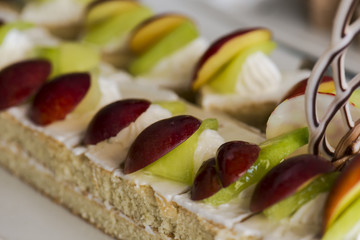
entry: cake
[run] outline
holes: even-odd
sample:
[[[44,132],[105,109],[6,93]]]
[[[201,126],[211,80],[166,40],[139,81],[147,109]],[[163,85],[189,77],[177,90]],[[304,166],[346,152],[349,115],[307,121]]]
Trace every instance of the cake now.
[[[358,77],[353,78],[348,85],[344,83],[342,54],[359,29],[354,25],[339,24],[335,31],[339,35],[335,45],[329,47],[314,69],[308,81],[299,83],[286,97],[269,118],[285,115],[289,110],[283,104],[291,104],[298,99],[305,101],[306,121],[305,127],[292,118],[268,122],[267,140],[259,131],[221,114],[209,112],[184,101],[171,91],[133,81],[130,76],[103,63],[96,70],[62,73],[47,82],[52,72],[51,66],[56,64],[59,59],[31,59],[9,64],[0,71],[0,92],[2,96],[0,103],[0,164],[32,186],[111,236],[121,239],[319,239],[321,234],[324,239],[353,239],[359,234],[357,217],[352,213],[359,210],[358,189],[358,172],[360,168],[357,142],[359,125],[354,123],[359,113],[357,95]],[[342,1],[338,22],[348,23],[349,14],[354,6],[351,0]],[[333,129],[329,123],[339,109],[347,124],[342,132]],[[333,69],[334,79],[321,76],[332,60],[336,62]],[[316,108],[330,108],[319,118]],[[299,155],[308,142],[309,147],[305,154]],[[343,125],[341,120],[335,120],[335,126]],[[334,143],[328,140],[333,136],[338,137]],[[276,129],[272,132],[277,136],[270,136],[270,128]],[[329,143],[338,146],[334,151]]]

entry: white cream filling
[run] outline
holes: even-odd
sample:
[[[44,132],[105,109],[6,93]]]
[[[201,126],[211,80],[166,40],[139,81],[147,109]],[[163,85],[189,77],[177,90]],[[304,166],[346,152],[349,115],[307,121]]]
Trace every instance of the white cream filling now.
[[[52,1],[47,1],[43,3],[30,3],[26,4],[22,12],[21,17],[23,20],[36,23],[36,24],[51,25],[59,25],[66,24],[79,21],[82,16],[82,12],[84,9],[84,4],[82,4],[78,1],[74,0],[54,0]]]
[[[99,165],[103,168],[111,172],[120,167],[120,165],[125,159],[127,153],[131,145],[140,132],[153,123],[157,121],[162,119],[171,117],[171,113],[167,110],[163,108],[158,105],[152,104],[146,111],[137,118],[135,122],[131,123],[130,125],[123,129],[115,136],[107,140],[100,142],[97,144],[88,146],[88,150],[85,154],[88,158]]]
[[[239,73],[236,85],[236,92],[232,94],[221,94],[216,92],[209,86],[206,85],[200,89],[200,103],[205,109],[214,110],[220,110],[231,111],[234,109],[240,109],[239,106],[249,106],[269,102],[277,103],[290,88],[298,82],[304,79],[310,73],[307,71],[298,71],[291,73],[285,73],[281,74],[279,70],[269,57],[261,52],[256,52],[248,57],[244,63],[242,69]]]
[[[150,82],[159,86],[175,90],[185,90],[189,88],[191,79],[195,65],[207,48],[209,44],[205,39],[201,38],[197,38],[187,45],[173,54],[163,59],[152,68],[151,71],[136,78],[137,81],[146,82]]]
[[[34,47],[41,45],[56,45],[58,41],[49,35],[45,30],[38,28],[33,28],[25,30],[11,29],[7,34],[3,40],[2,44],[0,46],[0,69],[1,69],[11,64],[19,61],[24,60],[32,56],[34,52]]]

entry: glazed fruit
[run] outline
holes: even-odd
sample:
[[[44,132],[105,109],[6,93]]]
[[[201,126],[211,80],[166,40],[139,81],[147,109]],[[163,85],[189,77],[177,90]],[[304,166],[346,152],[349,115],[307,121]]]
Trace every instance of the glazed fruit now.
[[[119,132],[137,119],[141,114],[147,110],[151,103],[149,101],[140,99],[127,99],[123,100],[117,101],[106,106],[99,111],[94,117],[90,123],[85,134],[84,143],[93,145],[106,139],[116,136],[118,132]]]
[[[162,38],[154,45],[149,49],[141,55],[136,58],[129,66],[129,71],[134,75],[139,75],[147,72],[155,66],[160,60],[169,55],[173,53],[177,50],[185,46],[193,40],[197,38],[199,34],[197,28],[192,22],[186,21],[180,25],[168,34]]]
[[[174,14],[168,13],[170,14],[161,14],[151,17],[140,24],[136,27],[132,33],[130,38],[129,43],[130,50],[136,54],[140,54],[144,52],[149,49],[164,37],[183,23],[190,20],[186,17],[182,15],[178,14]]]
[[[249,56],[257,52],[262,52],[266,54],[270,54],[276,46],[274,42],[266,40],[268,41],[261,42],[250,47],[248,47],[243,50],[225,67],[217,73],[214,77],[209,80],[209,85],[215,92],[224,94],[228,94],[235,93],[236,89],[236,85],[243,65]]]
[[[124,168],[124,173],[128,174],[137,171],[141,169],[154,175],[163,177],[184,183],[190,185],[194,177],[194,154],[200,134],[206,129],[217,129],[217,121],[214,119],[208,119],[201,121],[191,116],[185,115],[178,116],[156,122],[144,130],[136,139],[132,145],[126,158]]]
[[[263,42],[269,41],[271,38],[271,33],[269,30],[262,28],[255,28],[249,29],[241,30],[234,32],[223,37],[211,45],[201,58],[197,65],[195,69],[194,74],[192,85],[193,90],[198,90],[201,86],[209,81],[221,69],[227,64],[241,51],[247,48]]]
[[[334,171],[334,168],[330,161],[327,160],[315,155],[306,154],[304,155],[300,155],[286,160],[276,166],[263,177],[256,187],[250,205],[250,210],[254,212],[260,212],[281,201],[290,196],[300,192],[303,189],[314,183],[314,180],[320,176]],[[302,201],[297,202],[293,205],[287,206],[291,209],[278,209],[287,213],[292,213],[303,204],[310,200],[320,192],[315,192],[311,194],[309,190],[306,194],[301,194],[300,199]],[[283,217],[283,215],[287,216],[287,214],[275,213],[273,214],[278,217]],[[320,187],[317,191],[324,191],[329,190],[329,187],[323,189]]]
[[[42,47],[37,50],[37,56],[47,59],[51,62],[53,67],[51,76],[53,77],[59,75],[68,73],[90,71],[97,68],[100,60],[100,56],[98,50],[91,45],[83,43],[76,43],[66,42],[68,43],[63,43],[58,46],[52,47]]]
[[[216,160],[219,172],[219,176],[221,180],[223,188],[228,186],[240,178],[254,163],[259,156],[260,148],[258,145],[246,142],[240,141],[231,141],[233,142],[228,142],[222,145],[217,151]]]
[[[48,61],[44,60],[37,59],[33,59],[16,63],[9,66],[0,71],[0,110],[3,110],[9,107],[17,105],[22,103],[28,100],[45,82],[48,78],[50,74],[51,69],[51,65]]]
[[[216,162],[215,157],[203,162],[195,177],[194,182],[191,188],[190,193],[191,199],[195,201],[202,200],[207,198],[211,196],[217,192],[222,188],[222,186],[218,173],[216,165]]]
[[[215,205],[219,205],[225,203],[229,201],[236,196],[242,191],[252,185],[260,181],[269,171],[283,160],[294,151],[308,143],[308,132],[307,128],[301,128],[266,141],[260,145],[260,152],[258,157],[253,165],[235,182],[227,187],[222,189],[218,192],[209,198],[204,200],[208,203]]]
[[[35,124],[42,125],[46,125],[56,121],[65,119],[67,115],[75,110],[75,109],[84,98],[90,88],[91,82],[90,75],[86,73],[72,73],[74,74],[63,75],[49,82],[42,87],[36,95],[29,111],[29,117]]]
[[[354,214],[351,209],[355,209],[358,204],[359,200],[360,192],[360,155],[358,154],[351,158],[334,185],[334,186],[330,192],[326,203],[324,215],[323,226],[323,231],[328,235],[325,239],[336,239],[330,236],[336,231],[331,228],[338,229],[344,228],[340,232],[344,233],[348,232],[350,227],[355,225],[355,223],[359,220],[357,214]],[[335,235],[340,239],[344,236]],[[353,215],[353,217],[347,212],[351,211]],[[350,215],[346,217],[345,215]],[[348,229],[347,231],[344,230]]]
[[[88,12],[85,23],[85,27],[86,29],[84,37],[83,37],[85,41],[102,46],[117,42],[121,43],[124,37],[137,25],[142,21],[152,15],[152,11],[149,9],[137,3],[121,0],[116,0],[114,1],[108,1],[98,2],[98,4],[93,4]]]

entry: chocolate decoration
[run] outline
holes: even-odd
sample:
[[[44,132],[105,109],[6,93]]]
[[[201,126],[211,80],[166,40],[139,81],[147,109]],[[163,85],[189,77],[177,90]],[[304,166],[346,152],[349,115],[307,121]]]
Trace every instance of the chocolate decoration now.
[[[309,131],[310,140],[309,141],[309,153],[326,156],[332,158],[335,150],[327,141],[325,133],[327,126],[339,110],[343,117],[345,126],[350,130],[354,127],[354,122],[350,113],[348,100],[356,88],[360,86],[360,74],[358,74],[348,82],[346,80],[344,64],[344,59],[346,51],[348,47],[355,37],[360,31],[360,18],[351,23],[349,23],[358,3],[358,0],[342,0],[339,5],[333,27],[330,46],[328,48],[319,59],[315,65],[308,82],[305,95],[305,103],[306,115]],[[316,107],[317,100],[316,97],[322,77],[325,71],[331,64],[336,92],[336,96],[330,104],[326,113],[319,119]]]

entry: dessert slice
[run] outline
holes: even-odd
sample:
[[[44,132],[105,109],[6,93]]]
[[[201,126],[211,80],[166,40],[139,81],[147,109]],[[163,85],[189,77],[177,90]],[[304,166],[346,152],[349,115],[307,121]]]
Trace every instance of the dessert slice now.
[[[96,45],[101,48],[102,56],[104,60],[118,67],[122,67],[129,62],[129,55],[127,51],[126,44],[130,31],[135,28],[138,24],[152,15],[152,11],[145,6],[135,1],[127,0],[118,0],[112,1],[108,0],[106,1],[96,1],[89,5],[85,15],[85,29],[82,38],[85,41]]]
[[[268,29],[262,28],[251,28],[238,30],[220,38],[211,45],[203,55],[198,63],[194,73],[192,85],[193,90],[198,91],[198,101],[201,106],[206,109],[225,112],[253,126],[264,128],[267,118],[280,100],[282,93],[288,89],[294,82],[287,79],[283,79],[279,70],[272,60],[267,55],[275,48],[276,44],[271,39],[271,33]]]
[[[133,31],[129,41],[129,47],[134,55],[134,59],[129,66],[129,72],[135,76],[137,81],[149,82],[156,85],[174,90],[182,95],[188,90],[192,72],[196,63],[207,47],[206,41],[199,36],[199,32],[193,21],[187,17],[183,15],[171,13],[157,15],[144,21]]]

